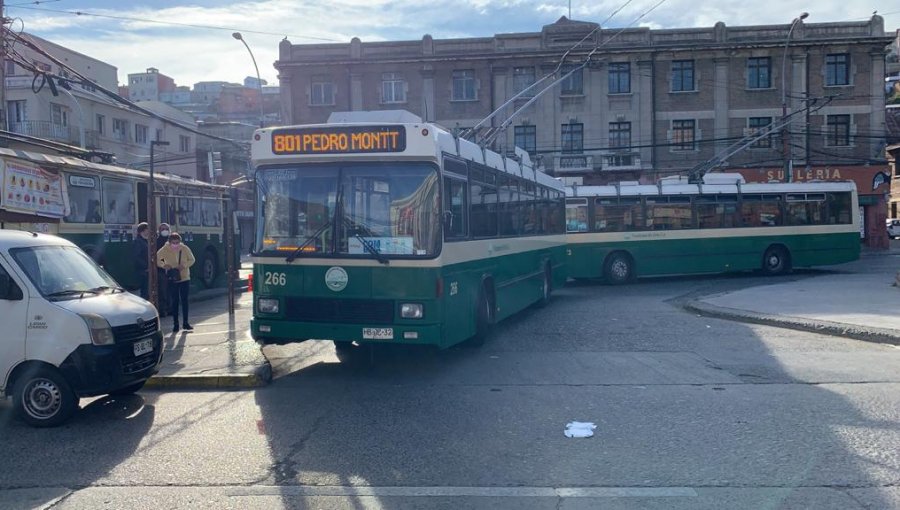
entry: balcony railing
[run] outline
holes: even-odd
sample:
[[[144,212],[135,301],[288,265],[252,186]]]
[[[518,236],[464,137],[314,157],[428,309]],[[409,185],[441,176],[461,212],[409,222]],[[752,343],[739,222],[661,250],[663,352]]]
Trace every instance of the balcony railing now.
[[[641,170],[641,161],[639,153],[621,152],[616,152],[606,153],[601,155],[602,165],[602,170],[607,171],[632,170]]]
[[[580,174],[594,171],[593,160],[593,156],[589,155],[560,155],[554,157],[554,170],[557,175],[564,174]]]
[[[35,137],[58,141],[73,145],[78,146],[80,142],[79,128],[74,126],[65,126],[47,121],[26,120],[19,122],[10,122],[10,131],[21,134]],[[84,130],[84,140],[86,148],[99,148],[99,133],[92,130]]]

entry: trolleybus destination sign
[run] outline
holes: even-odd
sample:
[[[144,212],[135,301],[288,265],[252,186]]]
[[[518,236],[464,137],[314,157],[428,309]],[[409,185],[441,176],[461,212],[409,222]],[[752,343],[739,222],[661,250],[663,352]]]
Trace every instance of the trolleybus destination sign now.
[[[404,126],[344,126],[342,127],[315,127],[287,128],[274,130],[272,136],[272,152],[277,155],[324,154],[394,152],[403,152],[406,147],[406,134]]]

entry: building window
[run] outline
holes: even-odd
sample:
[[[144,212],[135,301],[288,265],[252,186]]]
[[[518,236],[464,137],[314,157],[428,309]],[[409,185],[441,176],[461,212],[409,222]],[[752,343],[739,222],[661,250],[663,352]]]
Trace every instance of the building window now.
[[[51,111],[51,123],[58,126],[68,126],[68,113],[66,107],[54,103],[50,103]]]
[[[477,99],[475,74],[473,70],[454,70],[452,73],[452,100],[457,101],[472,101]]]
[[[536,151],[536,126],[532,125],[522,125],[520,126],[515,126],[514,133],[514,145],[524,150],[533,155]]]
[[[828,115],[826,119],[827,124],[826,137],[826,145],[834,147],[844,147],[850,145],[850,130],[851,116],[847,114],[839,115]]]
[[[769,126],[772,122],[772,117],[750,117],[748,120],[748,125],[749,135],[754,135],[763,129]],[[771,135],[768,135],[751,144],[751,148],[771,148],[772,144]]]
[[[310,98],[310,106],[331,106],[335,104],[335,87],[333,83],[324,81],[316,81],[311,83]]]
[[[156,129],[155,132],[155,140],[158,141],[162,141],[163,137],[163,130],[161,129]]]
[[[829,54],[825,56],[826,74],[826,86],[842,86],[850,84],[849,64],[850,58],[849,54]]]
[[[695,91],[694,60],[676,60],[672,62],[671,91],[675,92],[688,91]]]
[[[115,139],[123,142],[127,140],[128,128],[128,123],[126,120],[113,118],[113,123],[112,132]]]
[[[609,66],[609,94],[621,94],[630,93],[630,63],[611,63]]]
[[[180,152],[186,153],[191,151],[191,141],[190,137],[183,135],[179,135],[179,144]]]
[[[747,63],[748,88],[753,89],[766,89],[771,88],[771,57],[760,57],[758,58],[748,58]]]
[[[672,150],[681,151],[686,151],[695,150],[695,120],[674,120],[672,126],[672,141],[673,145]]]
[[[20,123],[27,120],[26,109],[26,100],[15,100],[13,101],[7,101],[7,106],[9,118],[9,121],[15,123]]]
[[[105,130],[105,116],[97,113],[96,118],[96,126],[97,130],[100,135],[105,135],[106,131]]]
[[[628,149],[631,145],[631,122],[611,122],[609,125],[609,147],[612,149]]]
[[[382,103],[406,103],[406,83],[400,73],[382,73]]]
[[[515,67],[513,70],[513,89],[514,94],[519,94],[527,89],[535,83],[535,71],[534,67]],[[533,93],[529,93],[528,96],[533,96]]]
[[[583,68],[572,65],[566,65],[561,68],[561,76],[566,76],[569,72],[573,73],[564,79],[561,84],[561,95],[579,95],[583,94]]]
[[[583,123],[570,123],[561,125],[561,130],[562,152],[565,154],[581,154],[583,151]]]
[[[135,124],[135,143],[143,145],[147,145],[148,141],[149,128],[145,125]]]

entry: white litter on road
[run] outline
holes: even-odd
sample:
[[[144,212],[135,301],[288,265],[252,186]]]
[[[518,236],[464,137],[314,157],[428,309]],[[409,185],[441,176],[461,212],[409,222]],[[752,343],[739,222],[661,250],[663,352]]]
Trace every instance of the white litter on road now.
[[[571,422],[566,425],[565,436],[571,438],[585,438],[592,437],[597,426],[592,422],[575,422]]]

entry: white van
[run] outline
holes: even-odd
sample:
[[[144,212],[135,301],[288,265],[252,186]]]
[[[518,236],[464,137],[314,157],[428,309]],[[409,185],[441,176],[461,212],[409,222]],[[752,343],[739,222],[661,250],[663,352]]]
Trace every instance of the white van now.
[[[125,291],[87,255],[71,242],[55,236],[11,230],[0,230],[0,395],[14,398],[15,409],[28,424],[45,427],[60,425],[78,409],[78,398],[107,394],[121,395],[136,392],[158,369],[162,354],[162,338],[157,311],[150,303]]]

